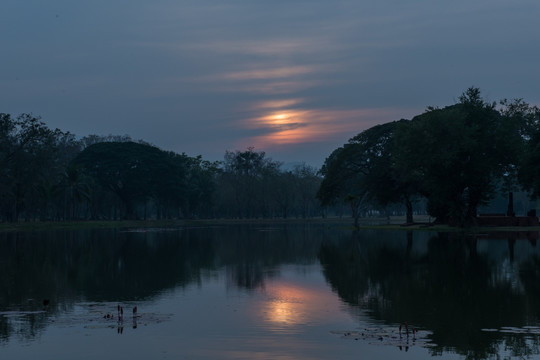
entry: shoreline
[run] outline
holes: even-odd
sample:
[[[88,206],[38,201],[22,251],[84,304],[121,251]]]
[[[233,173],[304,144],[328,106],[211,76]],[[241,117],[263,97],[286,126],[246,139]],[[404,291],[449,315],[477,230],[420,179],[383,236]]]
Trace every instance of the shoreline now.
[[[353,220],[349,217],[332,217],[328,218],[310,218],[304,219],[298,218],[284,219],[280,218],[274,219],[188,219],[166,220],[133,220],[71,221],[56,222],[52,221],[43,221],[8,223],[0,223],[0,233],[9,232],[43,231],[52,230],[79,230],[129,228],[179,228],[191,226],[239,225],[243,224],[247,225],[297,224],[327,224],[353,228]],[[522,227],[482,227],[458,228],[445,225],[433,225],[428,216],[415,216],[415,224],[405,224],[405,216],[393,216],[389,218],[373,217],[360,219],[360,230],[372,229],[387,230],[412,231],[449,232],[480,233],[499,231],[519,232],[540,231],[540,227],[536,226]]]

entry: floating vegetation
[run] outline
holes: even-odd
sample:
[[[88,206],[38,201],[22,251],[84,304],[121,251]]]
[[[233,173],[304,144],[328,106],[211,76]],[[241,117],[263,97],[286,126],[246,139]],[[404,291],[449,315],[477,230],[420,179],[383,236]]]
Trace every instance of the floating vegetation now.
[[[51,318],[49,321],[57,326],[68,327],[82,326],[87,329],[99,329],[108,328],[117,329],[118,333],[122,333],[125,328],[138,329],[136,327],[153,325],[170,320],[173,314],[163,314],[142,312],[138,311],[136,306],[132,307],[113,303],[81,303],[76,305],[73,311],[55,318]],[[124,306],[127,312],[124,315]]]
[[[484,332],[502,333],[507,334],[511,334],[540,335],[540,326],[525,326],[523,327],[502,327],[498,329],[492,328],[484,328],[480,330]]]
[[[385,345],[394,346],[407,349],[413,346],[428,347],[433,346],[429,337],[432,333],[424,330],[412,330],[406,331],[391,327],[370,327],[355,331],[330,331],[331,334],[341,336],[339,338],[357,341],[363,341],[373,345]]]

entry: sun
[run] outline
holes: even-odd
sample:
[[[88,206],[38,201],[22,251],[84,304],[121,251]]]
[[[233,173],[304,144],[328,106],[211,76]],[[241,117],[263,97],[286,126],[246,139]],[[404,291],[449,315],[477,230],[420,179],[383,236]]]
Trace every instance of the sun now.
[[[281,125],[289,123],[289,115],[285,113],[280,113],[270,116],[270,119],[272,123],[277,125]]]

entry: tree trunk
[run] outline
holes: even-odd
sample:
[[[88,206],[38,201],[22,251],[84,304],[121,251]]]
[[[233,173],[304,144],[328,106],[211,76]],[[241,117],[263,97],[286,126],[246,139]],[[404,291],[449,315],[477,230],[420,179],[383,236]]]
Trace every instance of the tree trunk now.
[[[352,214],[354,221],[354,225],[355,229],[359,229],[359,221],[360,213],[359,208],[354,200],[353,199],[350,203]]]
[[[406,202],[406,223],[408,224],[412,224],[413,222],[413,207],[412,203],[408,197],[407,196],[405,200]]]

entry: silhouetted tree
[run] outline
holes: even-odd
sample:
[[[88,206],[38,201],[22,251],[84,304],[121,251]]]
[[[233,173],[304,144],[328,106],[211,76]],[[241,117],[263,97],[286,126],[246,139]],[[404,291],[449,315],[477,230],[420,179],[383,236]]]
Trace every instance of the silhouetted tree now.
[[[400,174],[410,183],[415,184],[418,190],[428,201],[428,212],[440,222],[449,222],[461,225],[471,224],[479,206],[487,203],[497,191],[497,185],[507,171],[516,161],[516,138],[519,142],[519,126],[511,122],[509,117],[502,116],[493,103],[488,103],[481,98],[479,88],[469,88],[459,99],[459,103],[442,109],[429,108],[424,114],[414,117],[411,122],[400,125],[396,131],[396,141],[395,162]]]
[[[397,121],[375,126],[362,132],[349,140],[347,144],[336,150],[326,160],[322,170],[324,177],[318,195],[323,204],[327,205],[338,198],[350,204],[356,228],[358,225],[358,220],[361,214],[361,210],[367,206],[382,206],[403,201],[406,205],[407,211],[407,222],[412,222],[412,207],[413,185],[405,182],[403,177],[399,175],[394,165],[394,131],[399,124],[406,122],[406,120]]]
[[[29,114],[22,114],[13,119],[9,114],[0,114],[0,204],[2,217],[9,221],[18,221],[22,214],[27,221],[34,218],[41,207],[40,205],[39,196],[44,186],[48,186],[53,183],[61,167],[58,160],[58,139],[65,135],[59,130],[50,130],[40,119]]]
[[[279,169],[280,163],[266,157],[264,152],[256,152],[252,147],[245,151],[226,151],[223,163],[223,172],[220,181],[220,185],[225,188],[226,193],[225,204],[233,209],[234,216],[241,218],[249,218],[260,217],[268,214],[268,205],[271,198],[266,180],[276,175]]]
[[[89,176],[104,190],[113,192],[122,203],[124,211],[124,218],[137,218],[136,210],[137,206],[144,205],[148,199],[153,199],[157,204],[159,214],[170,217],[169,209],[176,209],[176,217],[181,207],[181,203],[186,195],[186,177],[185,160],[183,156],[161,150],[153,146],[132,142],[105,142],[94,144],[88,147],[76,157],[73,164],[82,167]]]

